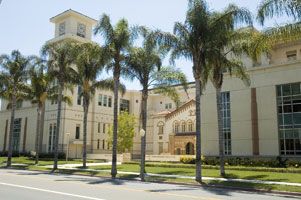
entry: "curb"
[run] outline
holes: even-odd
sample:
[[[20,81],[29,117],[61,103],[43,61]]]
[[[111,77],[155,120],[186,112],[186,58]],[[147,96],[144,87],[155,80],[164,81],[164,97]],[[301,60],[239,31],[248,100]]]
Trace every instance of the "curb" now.
[[[240,191],[246,191],[260,193],[266,193],[284,195],[297,196],[301,196],[301,192],[292,192],[284,191],[270,190],[258,189],[250,188],[234,187],[230,186],[212,185],[202,184],[184,183],[178,182],[160,181],[156,181],[148,180],[142,181],[138,178],[123,178],[118,177],[114,178],[107,176],[96,175],[80,174],[76,173],[60,172],[55,172],[40,170],[31,170],[21,169],[15,168],[17,169],[11,168],[1,168],[4,169],[24,170],[28,171],[47,172],[50,174],[56,173],[57,174],[76,175],[80,176],[93,177],[98,177],[106,179],[115,179],[132,181],[141,182],[145,182],[163,184],[180,185],[197,187],[206,188],[213,188],[226,189]]]

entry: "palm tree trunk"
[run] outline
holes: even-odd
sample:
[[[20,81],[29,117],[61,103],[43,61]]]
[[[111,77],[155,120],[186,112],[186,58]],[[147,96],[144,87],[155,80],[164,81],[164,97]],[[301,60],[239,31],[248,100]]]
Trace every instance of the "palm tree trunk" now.
[[[84,112],[84,116],[83,133],[83,168],[86,168],[86,163],[87,147],[87,120],[89,104],[89,101],[87,96],[84,96],[83,103]]]
[[[142,181],[144,181],[145,169],[145,160],[146,142],[146,134],[147,116],[147,108],[148,92],[147,88],[144,88],[142,92],[142,128],[145,132],[146,133],[142,136],[141,137],[141,158],[140,173],[140,177]]]
[[[11,167],[12,150],[13,131],[14,125],[15,112],[16,106],[16,94],[17,92],[16,87],[15,85],[13,89],[12,100],[12,106],[11,115],[10,128],[9,137],[8,152],[7,167]]]
[[[37,108],[37,119],[36,136],[36,140],[35,149],[36,153],[35,160],[35,164],[37,165],[39,161],[40,143],[39,144],[40,140],[40,133],[41,135],[40,126],[41,120],[42,104],[43,103],[39,102]]]
[[[196,90],[196,181],[200,183],[202,182],[201,163],[201,110],[200,105],[201,89],[201,82],[199,77],[197,78],[195,78]]]
[[[218,125],[218,130],[219,144],[219,148],[220,166],[220,175],[224,177],[225,176],[224,159],[224,144],[223,127],[222,110],[221,93],[221,89],[220,87],[216,87],[216,97],[217,107]]]
[[[112,163],[111,174],[112,178],[115,178],[117,174],[117,165],[116,167],[117,161],[117,131],[118,113],[118,92],[120,80],[119,79],[120,75],[119,70],[115,68],[114,77],[114,100],[113,119],[113,146],[112,159]]]
[[[61,115],[62,99],[62,94],[63,86],[61,82],[61,80],[58,85],[58,105],[57,116],[56,133],[55,137],[54,160],[54,165],[53,170],[56,170],[58,165],[58,154],[59,138],[60,129]]]

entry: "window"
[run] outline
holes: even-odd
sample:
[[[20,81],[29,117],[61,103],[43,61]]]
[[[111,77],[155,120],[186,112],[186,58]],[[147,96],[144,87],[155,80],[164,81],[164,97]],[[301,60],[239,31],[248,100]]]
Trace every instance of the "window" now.
[[[109,97],[108,100],[108,107],[112,107],[112,97]]]
[[[172,103],[166,103],[165,105],[165,109],[171,109],[172,107]]]
[[[54,152],[54,148],[56,133],[56,123],[52,124],[50,124],[49,127],[49,133],[48,148],[48,152]]]
[[[121,99],[120,100],[120,113],[121,111],[128,112],[129,112],[129,100]]]
[[[110,146],[108,141],[107,144],[107,150],[110,150]]]
[[[77,100],[77,104],[80,105],[81,105],[81,96],[82,90],[82,86],[78,85],[78,89]]]
[[[80,139],[80,125],[77,125],[76,128],[75,139]]]
[[[180,123],[176,122],[174,124],[174,133],[178,133],[179,131],[179,124]]]
[[[160,142],[159,145],[159,156],[162,152],[163,154],[163,143]]]
[[[182,131],[183,133],[186,132],[186,123],[184,122],[181,123]]]
[[[301,155],[301,83],[295,83],[282,85],[277,86],[277,96],[278,118],[278,125],[280,137],[280,155]]]
[[[16,152],[20,151],[19,150],[20,142],[21,124],[22,119],[18,118],[14,120],[13,129],[13,139],[12,150]]]
[[[16,105],[16,109],[18,109],[22,108],[23,104],[23,102],[17,102]]]
[[[98,133],[100,133],[100,123],[98,123]]]
[[[103,123],[103,133],[106,133],[106,125],[107,124]]]
[[[102,104],[102,95],[100,93],[98,100],[98,105],[101,106]]]
[[[104,96],[103,106],[107,106],[107,96]]]
[[[231,124],[230,105],[230,94],[229,92],[225,92],[221,94],[222,107],[222,111],[223,115],[222,116],[223,122],[223,126],[224,144],[224,154],[226,155],[230,155],[232,154],[231,135]]]
[[[177,149],[176,152],[177,150],[177,155],[181,155],[181,148],[177,148]]]
[[[97,149],[101,148],[100,147],[100,140],[98,138],[97,143]]]
[[[287,57],[288,61],[295,60],[297,59],[297,51],[295,50],[296,51],[292,51],[286,52]]]
[[[158,122],[157,127],[158,125],[158,134],[160,135],[164,134],[164,123],[162,122]]]
[[[105,140],[103,140],[102,147],[102,149],[105,149]]]
[[[193,130],[193,126],[192,121],[189,121],[188,124],[188,132],[192,132]]]

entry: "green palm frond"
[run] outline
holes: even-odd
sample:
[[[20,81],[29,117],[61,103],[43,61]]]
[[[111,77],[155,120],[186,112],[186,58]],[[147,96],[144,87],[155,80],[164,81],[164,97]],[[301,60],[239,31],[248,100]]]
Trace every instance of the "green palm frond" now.
[[[266,19],[270,19],[274,17],[275,16],[279,17],[283,15],[286,15],[300,21],[301,17],[301,0],[263,0],[259,6],[258,5],[257,19],[261,24],[262,25],[263,25]]]

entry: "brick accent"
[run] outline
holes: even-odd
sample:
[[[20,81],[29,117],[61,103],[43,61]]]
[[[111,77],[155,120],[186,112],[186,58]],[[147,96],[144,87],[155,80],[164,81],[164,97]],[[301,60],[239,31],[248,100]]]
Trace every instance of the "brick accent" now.
[[[27,130],[27,116],[25,119],[24,131],[23,144],[23,152],[27,151],[26,150],[26,144]]]
[[[3,152],[7,151],[6,150],[7,134],[8,130],[8,120],[6,120],[5,132],[4,139]]]
[[[252,139],[253,155],[259,155],[259,137],[258,120],[258,110],[256,96],[256,88],[251,88],[251,112],[252,130]]]

